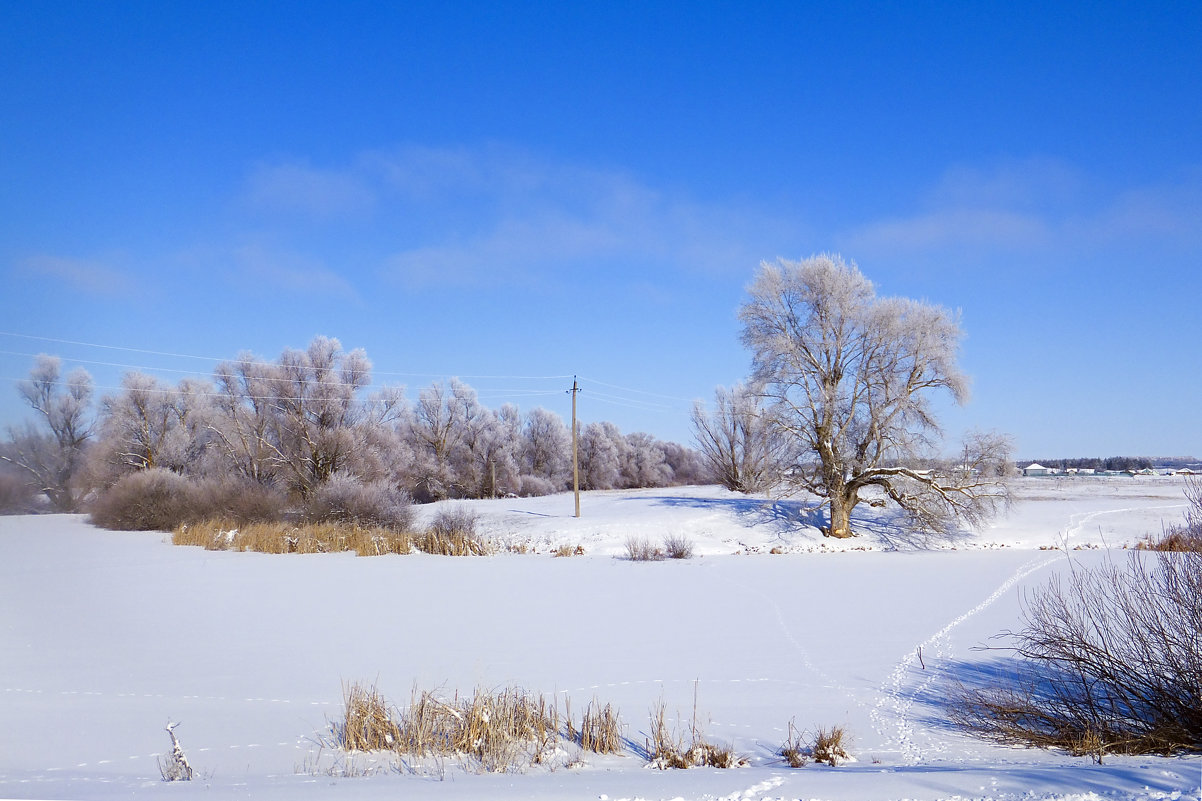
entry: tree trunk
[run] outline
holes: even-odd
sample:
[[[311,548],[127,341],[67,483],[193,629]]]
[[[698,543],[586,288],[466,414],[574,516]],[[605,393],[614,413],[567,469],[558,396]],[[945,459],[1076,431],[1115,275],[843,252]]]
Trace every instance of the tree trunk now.
[[[856,501],[847,499],[842,492],[830,495],[830,527],[824,532],[826,536],[843,539],[853,536],[850,521],[850,515]]]

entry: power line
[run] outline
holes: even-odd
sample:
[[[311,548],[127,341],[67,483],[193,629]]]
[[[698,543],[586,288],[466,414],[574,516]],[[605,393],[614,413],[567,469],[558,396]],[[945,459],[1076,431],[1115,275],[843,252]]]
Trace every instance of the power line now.
[[[278,363],[255,358],[223,358],[158,350],[122,345],[116,345],[6,331],[0,331],[0,336],[84,347],[175,358],[214,362],[217,367],[226,366],[235,368],[245,366],[277,367]],[[636,410],[651,412],[669,411],[680,408],[678,404],[692,404],[693,400],[616,384],[588,377],[580,377],[579,380],[622,392],[675,402],[670,404],[596,391],[590,394],[601,403]],[[463,374],[403,372],[379,370],[373,366],[368,373],[372,377],[431,378],[440,381],[464,379],[476,380],[557,381],[577,377],[566,375]],[[114,362],[92,359],[69,358],[63,360],[75,363],[143,372],[153,374],[163,373],[197,375],[195,370]],[[559,390],[527,388],[485,388],[473,388],[478,397],[494,399],[508,397],[524,398],[549,397],[558,394]],[[9,350],[0,350],[0,354],[29,358],[41,355]],[[96,385],[97,390],[125,391],[127,387]],[[318,381],[316,385],[341,385],[341,381]],[[28,379],[0,378],[14,382]],[[268,399],[275,396],[262,396],[255,399]],[[287,350],[303,352],[303,348]],[[208,393],[216,397],[223,393]],[[207,375],[201,380],[211,380]],[[166,392],[172,389],[155,390]]]

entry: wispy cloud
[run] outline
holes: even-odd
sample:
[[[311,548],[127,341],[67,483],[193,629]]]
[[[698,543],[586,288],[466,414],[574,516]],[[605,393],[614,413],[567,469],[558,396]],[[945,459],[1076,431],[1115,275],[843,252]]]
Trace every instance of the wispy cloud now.
[[[48,280],[75,292],[104,297],[115,297],[128,294],[137,284],[127,271],[116,266],[110,260],[73,258],[47,254],[37,254],[17,262],[18,273],[37,279]]]
[[[428,285],[488,287],[503,283],[549,280],[564,270],[627,270],[647,272],[724,275],[747,273],[760,259],[793,249],[800,236],[796,221],[746,203],[703,203],[682,193],[651,186],[625,171],[552,161],[495,144],[471,148],[406,147],[362,154],[343,167],[315,170],[303,164],[257,172],[250,180],[249,196],[275,199],[274,209],[287,210],[286,198],[310,198],[304,203],[291,201],[299,229],[316,209],[372,208],[372,231],[358,241],[372,245],[381,275],[416,289]]]
[[[302,253],[260,244],[247,244],[235,248],[232,254],[232,263],[237,267],[231,274],[231,279],[234,283],[251,286],[258,290],[279,293],[320,296],[326,295],[344,299],[359,299],[358,293],[346,278],[329,269],[319,259]]]
[[[246,203],[254,209],[273,212],[297,213],[316,220],[327,221],[362,215],[371,211],[377,201],[374,189],[364,178],[353,171],[320,169],[301,163],[279,163],[258,165],[247,179],[244,194]]]
[[[956,167],[949,170],[935,186],[916,201],[917,210],[852,226],[837,234],[837,246],[863,260],[882,255],[932,256],[973,253],[989,256],[1090,254],[1102,249],[1151,247],[1197,249],[1202,243],[1202,171],[1188,171],[1173,181],[1132,188],[1108,188],[1064,164],[1044,159],[1004,164],[994,169]]]

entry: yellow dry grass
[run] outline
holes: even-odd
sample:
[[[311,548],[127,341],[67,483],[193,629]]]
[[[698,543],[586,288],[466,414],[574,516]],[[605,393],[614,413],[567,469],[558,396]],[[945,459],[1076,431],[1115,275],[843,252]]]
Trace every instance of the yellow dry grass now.
[[[274,554],[296,553],[305,554],[353,551],[360,556],[410,553],[412,542],[408,533],[347,523],[326,522],[295,525],[277,522],[252,523],[241,525],[222,520],[209,520],[200,523],[180,526],[173,531],[172,540],[173,544],[198,546],[210,550],[250,551]]]

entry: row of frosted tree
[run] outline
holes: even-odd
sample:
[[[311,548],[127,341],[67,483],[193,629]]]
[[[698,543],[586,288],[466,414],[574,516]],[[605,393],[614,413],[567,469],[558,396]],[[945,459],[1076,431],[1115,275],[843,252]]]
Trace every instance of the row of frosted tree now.
[[[91,494],[102,492],[126,475],[158,467],[188,477],[234,480],[278,489],[303,500],[337,475],[368,484],[386,483],[421,502],[443,499],[546,494],[572,488],[571,431],[558,414],[539,407],[524,413],[511,403],[494,410],[481,405],[475,390],[454,378],[425,387],[411,404],[399,386],[369,392],[372,364],[363,350],[344,351],[338,339],[317,337],[303,350],[288,349],[274,363],[246,354],[217,366],[211,381],[187,378],[173,385],[141,372],[126,373],[120,391],[101,397],[95,409],[93,381],[81,368],[64,377],[59,358],[42,355],[18,390],[38,419],[10,432],[0,451],[8,476],[45,495],[56,510],[75,510]],[[710,481],[710,475],[697,451],[641,433],[625,434],[609,422],[593,422],[579,428],[578,454],[581,489],[649,487]]]

